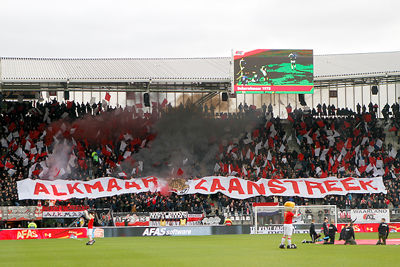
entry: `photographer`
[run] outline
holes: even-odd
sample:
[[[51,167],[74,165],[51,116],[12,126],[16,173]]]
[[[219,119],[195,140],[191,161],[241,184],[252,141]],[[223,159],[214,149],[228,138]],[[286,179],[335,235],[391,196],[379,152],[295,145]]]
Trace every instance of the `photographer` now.
[[[355,245],[357,244],[355,240],[355,236],[353,227],[353,223],[349,223],[344,229],[341,230],[344,231],[344,238],[345,242],[344,245]]]
[[[329,235],[328,224],[328,219],[326,216],[324,219],[323,226],[324,240],[325,240],[329,239]]]
[[[337,231],[337,229],[335,225],[333,220],[332,219],[331,223],[328,228],[328,235],[329,239],[324,242],[324,244],[334,244],[335,239],[335,235]]]
[[[379,242],[378,240],[377,245],[386,245],[386,240],[388,236],[389,232],[389,227],[387,223],[385,222],[385,218],[382,218],[381,222],[378,228],[379,238]]]
[[[321,236],[322,235],[318,234],[317,233],[315,230],[315,219],[312,219],[312,220],[309,231],[311,232],[309,232],[311,239],[311,241],[309,241],[303,240],[302,243],[315,243]]]

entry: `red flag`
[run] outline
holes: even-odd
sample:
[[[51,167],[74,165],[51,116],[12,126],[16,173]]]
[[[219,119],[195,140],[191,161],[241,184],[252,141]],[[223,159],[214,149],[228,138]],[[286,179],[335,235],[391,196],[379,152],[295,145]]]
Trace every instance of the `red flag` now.
[[[165,98],[161,104],[162,107],[164,108],[168,102],[166,98]]]
[[[323,128],[325,125],[323,121],[322,120],[318,120],[320,121],[317,121],[317,125],[321,128]]]
[[[389,129],[389,132],[397,131],[398,130],[394,125],[393,127]]]
[[[355,137],[359,136],[361,132],[359,129],[354,129],[353,134]]]
[[[269,136],[268,142],[268,146],[271,148],[275,147],[274,146],[274,142],[272,138],[270,137]]]
[[[351,149],[352,148],[352,144],[353,138],[349,137],[347,141],[346,149]]]
[[[322,172],[320,178],[324,178],[328,177],[328,173],[323,171]]]
[[[105,100],[108,101],[110,101],[111,97],[111,95],[107,92],[105,96]]]
[[[289,114],[288,116],[288,120],[293,123],[294,121],[294,120]]]
[[[106,149],[104,145],[101,151],[103,155],[107,156],[111,156],[111,152]]]
[[[372,165],[376,166],[376,159],[373,157],[369,157],[369,160]]]
[[[371,122],[372,118],[371,114],[364,114],[364,121],[367,122]]]
[[[35,170],[31,173],[34,175],[39,175],[41,172],[41,170]]]
[[[265,167],[262,172],[262,176],[263,178],[267,178],[267,173]]]
[[[259,129],[257,129],[253,131],[253,137],[256,138],[259,136]]]
[[[365,165],[358,168],[358,169],[360,173],[361,174],[365,172],[367,167],[367,165]]]
[[[11,163],[7,161],[5,165],[6,168],[13,169],[14,167],[15,166]]]
[[[9,126],[8,129],[10,132],[14,131],[15,127],[16,129],[16,125],[13,121]]]
[[[223,169],[224,173],[228,173],[228,164],[224,164],[224,171]]]
[[[387,165],[385,168],[385,177],[389,172],[389,170]]]

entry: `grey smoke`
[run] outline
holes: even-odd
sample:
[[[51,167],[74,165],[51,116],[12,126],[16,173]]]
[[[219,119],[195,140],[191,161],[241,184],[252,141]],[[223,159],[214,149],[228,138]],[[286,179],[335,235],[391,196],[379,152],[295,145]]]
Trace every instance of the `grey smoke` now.
[[[220,143],[225,144],[235,138],[239,137],[259,124],[260,120],[255,116],[246,116],[246,119],[222,120],[217,120],[213,119],[199,110],[196,106],[191,105],[186,107],[181,106],[171,110],[162,117],[154,126],[157,137],[143,149],[133,156],[138,161],[143,161],[144,165],[143,175],[153,175],[161,177],[174,177],[180,167],[184,172],[183,177],[212,175]]]

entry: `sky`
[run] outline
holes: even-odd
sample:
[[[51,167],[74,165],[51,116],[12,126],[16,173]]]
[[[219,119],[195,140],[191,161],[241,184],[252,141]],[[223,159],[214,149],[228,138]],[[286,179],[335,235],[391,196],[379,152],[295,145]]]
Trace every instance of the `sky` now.
[[[400,51],[400,1],[396,0],[369,1],[365,0],[337,0],[333,1],[313,0],[296,1],[292,0],[202,0],[198,1],[184,0],[139,1],[135,0],[114,0],[110,1],[96,0],[0,0],[0,57],[97,58],[214,57],[229,57],[232,49],[247,51],[255,49],[313,49],[315,54],[330,54],[396,51]]]

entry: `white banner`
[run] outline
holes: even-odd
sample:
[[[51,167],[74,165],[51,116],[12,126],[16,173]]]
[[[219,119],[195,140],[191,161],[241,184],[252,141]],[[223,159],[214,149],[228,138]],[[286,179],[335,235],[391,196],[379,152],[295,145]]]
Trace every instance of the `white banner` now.
[[[53,180],[55,181],[26,179],[17,182],[18,195],[20,200],[27,199],[56,199],[63,200],[73,198],[97,198],[130,193],[153,192],[160,191],[168,185],[170,191],[180,194],[214,194],[220,192],[232,198],[243,199],[262,195],[267,196],[275,195],[280,196],[296,196],[310,198],[321,198],[327,195],[345,195],[349,193],[387,193],[383,182],[382,177],[370,178],[350,178],[339,179],[334,177],[326,178],[274,179],[261,179],[255,182],[234,177],[211,176],[192,180],[178,179],[170,180],[155,178],[157,177],[150,177],[125,180],[108,177],[100,178],[89,181],[71,180]]]
[[[388,209],[354,209],[350,211],[351,217],[351,218],[354,222],[355,219],[355,223],[380,223],[382,218],[384,218],[388,224],[390,221],[390,214]]]
[[[85,213],[82,211],[43,211],[43,218],[75,218],[80,217]]]

